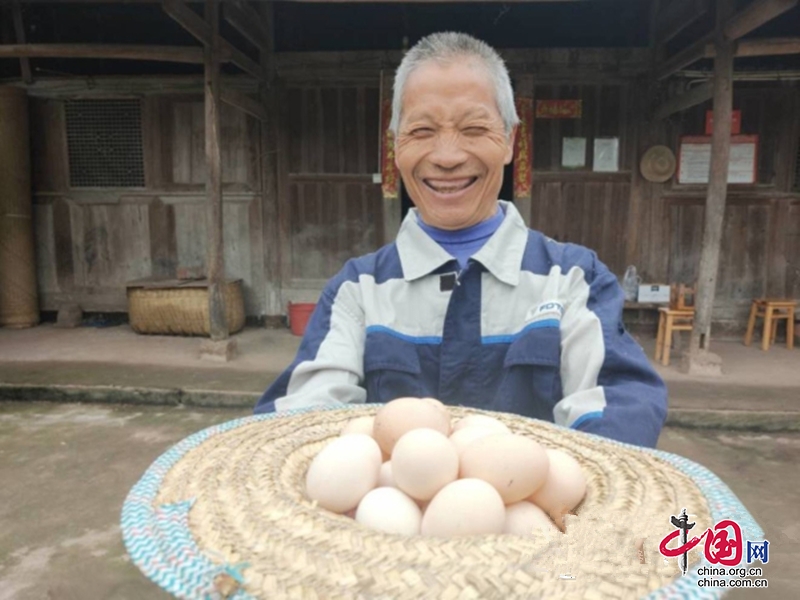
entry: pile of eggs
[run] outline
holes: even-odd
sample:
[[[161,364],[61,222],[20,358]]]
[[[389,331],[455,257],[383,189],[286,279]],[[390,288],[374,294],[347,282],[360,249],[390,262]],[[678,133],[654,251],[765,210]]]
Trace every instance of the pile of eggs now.
[[[512,433],[504,423],[487,415],[472,414],[453,422],[446,406],[434,398],[399,398],[382,406],[374,416],[355,418],[345,426],[340,436],[328,443],[312,460],[306,475],[306,494],[318,507],[351,517],[365,526],[388,533],[409,535],[450,536],[504,533],[530,535],[538,531],[548,533],[563,530],[563,517],[580,503],[586,493],[586,478],[576,460],[564,451],[545,448],[529,437]]]

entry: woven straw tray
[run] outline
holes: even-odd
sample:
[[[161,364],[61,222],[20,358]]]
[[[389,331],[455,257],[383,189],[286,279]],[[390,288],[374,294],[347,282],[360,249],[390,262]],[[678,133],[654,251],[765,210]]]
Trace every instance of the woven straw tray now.
[[[728,487],[708,470],[679,456],[624,444],[520,416],[459,407],[448,407],[454,418],[474,413],[494,415],[516,432],[534,438],[546,447],[567,449],[581,464],[587,476],[588,494],[574,515],[567,515],[566,533],[547,538],[540,536],[484,535],[450,539],[386,534],[368,529],[351,519],[318,508],[304,497],[305,472],[314,455],[354,417],[374,414],[381,405],[370,404],[253,416],[214,426],[186,438],[157,459],[130,492],[122,509],[122,536],[132,560],[146,576],[176,597],[194,599],[370,598],[381,599],[534,599],[720,598],[722,589],[698,587],[698,567],[709,566],[699,545],[689,553],[689,572],[682,577],[676,559],[664,560],[657,545],[673,529],[669,518],[686,508],[695,524],[696,536],[722,519],[735,519],[741,527],[743,539],[762,540],[764,533]],[[636,543],[644,538],[645,564],[640,563]]]

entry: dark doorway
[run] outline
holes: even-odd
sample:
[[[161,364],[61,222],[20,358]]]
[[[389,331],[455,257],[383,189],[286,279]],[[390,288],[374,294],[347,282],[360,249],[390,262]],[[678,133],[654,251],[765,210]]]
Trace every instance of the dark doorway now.
[[[504,170],[502,186],[499,195],[499,199],[505,200],[513,202],[513,161],[505,166]],[[404,219],[409,209],[414,206],[406,190],[405,185],[401,185],[401,207],[402,213],[401,218]]]

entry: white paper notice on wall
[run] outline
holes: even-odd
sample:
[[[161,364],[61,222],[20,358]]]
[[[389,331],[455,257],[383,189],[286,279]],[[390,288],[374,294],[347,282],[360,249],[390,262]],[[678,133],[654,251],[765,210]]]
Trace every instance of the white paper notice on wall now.
[[[678,177],[678,183],[685,184],[707,184],[709,180],[710,168],[711,146],[710,137],[704,136],[690,136],[683,138],[681,144]],[[757,163],[757,136],[742,135],[732,136],[731,141],[728,177],[728,183],[749,184],[755,183]]]
[[[613,137],[611,138],[596,138],[594,141],[594,155],[593,170],[597,172],[617,172],[619,169],[619,138]]]
[[[565,137],[562,141],[562,167],[567,168],[576,168],[585,167],[586,161],[586,138],[580,137]]]

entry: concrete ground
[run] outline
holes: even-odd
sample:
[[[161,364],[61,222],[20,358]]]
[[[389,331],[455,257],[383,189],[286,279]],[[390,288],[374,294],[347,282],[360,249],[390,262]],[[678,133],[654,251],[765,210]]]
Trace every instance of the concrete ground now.
[[[126,325],[103,328],[89,327],[59,329],[50,323],[29,329],[13,330],[0,328],[0,399],[115,402],[204,406],[250,407],[294,357],[301,340],[286,329],[247,328],[235,336],[240,356],[226,364],[199,359],[200,338],[137,335]],[[756,345],[747,348],[737,339],[715,341],[712,350],[722,355],[724,377],[707,379],[680,374],[677,367],[681,359],[677,351],[670,366],[655,365],[670,389],[670,424],[768,430],[800,430],[800,347],[790,350],[778,344],[765,353]],[[653,356],[654,334],[636,337],[649,356]]]
[[[171,597],[145,578],[128,559],[120,536],[119,522],[121,507],[126,495],[150,464],[174,443],[208,426],[243,416],[248,411],[173,407],[24,402],[0,402],[0,529],[0,600],[158,600]],[[800,433],[771,434],[666,428],[658,446],[705,465],[728,483],[766,532],[770,545],[770,562],[763,568],[770,588],[756,591],[733,591],[725,598],[794,599],[800,597],[800,583],[794,570],[800,559],[800,506],[797,502],[797,465],[800,460]]]
[[[235,336],[241,354],[229,364],[199,360],[200,338],[136,335],[127,325],[62,329],[45,324],[26,330],[0,329],[0,600],[79,599],[137,600],[167,598],[127,560],[119,530],[120,508],[127,493],[150,464],[172,444],[207,426],[249,414],[256,399],[292,360],[301,341],[287,330],[248,328]],[[692,378],[677,372],[678,354],[669,367],[656,366],[670,389],[670,415],[659,447],[699,462],[718,474],[742,500],[766,531],[770,543],[770,562],[765,568],[769,590],[732,592],[730,598],[800,598],[800,583],[792,572],[800,556],[800,508],[797,502],[800,443],[800,347],[790,351],[778,345],[763,353],[757,345],[747,348],[738,340],[715,341],[712,350],[722,356],[724,377],[713,379]],[[653,355],[654,335],[637,337],[649,356]]]

